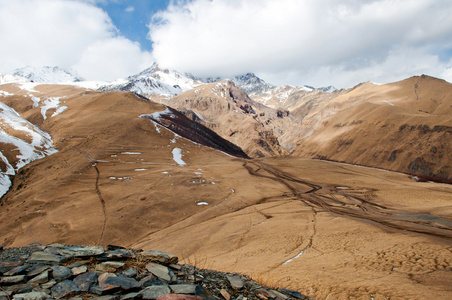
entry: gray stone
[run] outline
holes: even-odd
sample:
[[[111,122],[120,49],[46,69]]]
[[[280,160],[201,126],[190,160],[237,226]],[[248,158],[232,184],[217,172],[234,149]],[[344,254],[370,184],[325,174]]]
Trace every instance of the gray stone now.
[[[52,265],[53,264],[57,264],[62,262],[66,259],[62,256],[61,256],[41,251],[36,251],[31,254],[27,261],[28,263],[37,264],[39,263],[44,264],[48,264]]]
[[[40,285],[41,287],[41,288],[45,289],[49,289],[53,287],[53,286],[57,284],[57,282],[53,279],[51,280],[46,283],[44,283]]]
[[[300,292],[288,289],[279,289],[279,293],[280,292],[287,295],[291,296],[298,299],[305,299],[305,298]]]
[[[195,294],[197,285],[187,284],[178,284],[174,285],[170,285],[170,287],[173,293],[178,294]]]
[[[110,294],[116,292],[121,289],[119,287],[111,286],[102,286],[104,287],[98,286],[94,286],[90,288],[90,292],[95,294],[100,295]]]
[[[97,265],[96,268],[97,271],[106,272],[114,272],[125,265],[125,263],[121,262],[112,261],[108,261]]]
[[[29,292],[31,293],[26,293],[18,294],[14,295],[13,299],[16,300],[41,300],[51,298],[50,295],[47,294],[43,292]]]
[[[0,297],[5,297],[5,299],[10,299],[10,297],[12,294],[12,292],[10,291],[4,291],[0,290]]]
[[[10,270],[14,268],[22,265],[22,262],[18,261],[0,261],[0,274],[2,274],[9,271]]]
[[[238,275],[226,275],[227,278],[230,283],[232,288],[235,289],[239,289],[243,288],[244,284],[244,283],[240,276]]]
[[[101,255],[98,259],[101,260],[122,260],[129,259],[135,256],[132,250],[124,249],[115,249],[117,250],[108,251]]]
[[[142,297],[142,295],[138,292],[134,292],[136,293],[129,293],[120,297],[121,300],[128,300],[141,299]]]
[[[102,296],[93,298],[91,299],[104,300],[118,300],[121,298],[117,295],[104,295],[106,296]]]
[[[170,290],[168,286],[150,286],[140,291],[141,296],[142,294],[143,299],[156,299],[160,296],[162,296],[170,293]]]
[[[85,247],[74,246],[65,248],[62,249],[58,249],[58,253],[63,256],[68,258],[71,257],[80,257],[97,256],[102,254],[105,252],[103,247],[99,246],[87,246]]]
[[[28,283],[33,285],[34,284],[44,283],[48,282],[49,275],[49,271],[47,270],[45,271],[33,278],[28,281]]]
[[[62,280],[70,278],[73,275],[70,269],[66,267],[58,265],[52,267],[53,273],[53,277],[55,280],[62,281]]]
[[[87,272],[87,270],[88,270],[86,266],[82,265],[83,266],[74,267],[71,269],[72,275],[76,276],[83,273]]]
[[[96,284],[98,279],[98,275],[94,272],[88,272],[79,275],[73,280],[77,285],[82,292],[86,292],[89,291],[92,286]]]
[[[104,280],[103,285],[108,285],[120,287],[120,288],[125,290],[141,288],[141,284],[133,278],[118,276],[115,277],[109,277]]]
[[[5,285],[10,285],[20,283],[24,281],[25,279],[25,275],[17,275],[13,276],[10,276],[0,277],[0,284]]]
[[[36,264],[38,265],[35,265],[29,270],[27,275],[28,277],[32,277],[42,273],[43,272],[49,269],[49,266],[40,264]]]
[[[17,275],[25,271],[31,267],[31,265],[30,265],[24,264],[26,265],[19,266],[12,269],[4,273],[4,275],[8,276],[12,276]]]
[[[140,253],[140,256],[144,258],[144,259],[148,259],[152,261],[157,262],[164,264],[176,264],[178,261],[178,257],[165,251],[155,250],[145,250]]]
[[[285,300],[289,298],[288,296],[281,293],[275,290],[270,290],[271,293],[275,295],[278,299],[283,300]]]
[[[154,285],[168,285],[168,282],[163,280],[159,280],[155,275],[150,275],[143,278],[139,281],[143,288]]]
[[[137,270],[133,268],[130,268],[120,273],[122,274],[122,275],[126,277],[135,277],[138,273],[138,271]]]
[[[16,284],[18,285],[5,286],[1,287],[6,291],[10,291],[16,293],[27,293],[32,291],[32,286],[27,284]]]
[[[172,278],[171,277],[170,270],[166,267],[162,265],[154,263],[149,263],[146,265],[146,269],[153,274],[159,278],[167,281],[171,281]]]
[[[66,297],[70,295],[79,293],[80,291],[79,287],[72,281],[68,280],[64,280],[56,285],[51,289],[53,297],[58,298]]]

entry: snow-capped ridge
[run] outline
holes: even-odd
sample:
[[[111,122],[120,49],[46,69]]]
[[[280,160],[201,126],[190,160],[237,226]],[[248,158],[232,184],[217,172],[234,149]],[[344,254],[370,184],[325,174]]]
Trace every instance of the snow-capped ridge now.
[[[49,66],[37,67],[28,66],[14,70],[13,75],[22,77],[27,79],[30,81],[40,83],[55,83],[74,82],[78,82],[85,80],[77,74],[75,70],[66,70],[61,68],[57,66]]]

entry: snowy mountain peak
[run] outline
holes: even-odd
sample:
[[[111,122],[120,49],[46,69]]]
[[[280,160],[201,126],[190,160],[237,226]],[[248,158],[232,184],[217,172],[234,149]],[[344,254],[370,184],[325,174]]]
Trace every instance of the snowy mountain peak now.
[[[164,69],[160,67],[156,62],[152,66],[135,75],[129,76],[124,83],[107,85],[101,88],[103,90],[113,90],[130,91],[145,95],[159,94],[161,95],[172,96],[193,88],[200,85],[205,84],[190,74],[185,74],[174,70]]]
[[[52,67],[53,66],[34,67],[29,66],[21,68],[14,71],[13,75],[20,76],[29,80],[33,82],[42,83],[53,83],[74,82],[85,81],[76,72],[72,70],[68,71],[56,66]]]

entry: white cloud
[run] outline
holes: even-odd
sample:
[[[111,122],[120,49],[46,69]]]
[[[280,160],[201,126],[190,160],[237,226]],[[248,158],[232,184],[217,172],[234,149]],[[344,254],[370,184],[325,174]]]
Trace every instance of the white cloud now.
[[[86,79],[91,80],[101,79],[109,81],[125,77],[136,73],[150,66],[153,62],[152,56],[147,52],[141,51],[138,43],[134,43],[127,39],[119,37],[99,41],[88,47],[83,53],[79,61],[74,67],[81,74],[87,74]]]
[[[16,68],[28,65],[34,66],[55,65],[65,68],[75,68],[81,76],[89,79],[106,80],[110,79],[114,76],[124,77],[142,70],[144,64],[149,62],[151,57],[150,53],[140,51],[138,45],[118,35],[118,31],[106,12],[92,4],[97,1],[53,0],[0,0],[0,54],[0,72],[8,73]],[[92,62],[92,67],[87,66],[88,62]]]
[[[164,66],[204,76],[215,75],[234,75],[251,71],[261,75],[270,82],[283,83],[321,85],[335,84],[340,87],[349,87],[366,80],[383,82],[405,78],[422,72],[434,76],[449,76],[446,80],[452,81],[450,77],[450,58],[452,50],[452,3],[448,0],[319,0],[315,1],[303,0],[194,0],[173,2],[166,11],[159,12],[149,25],[154,58]],[[450,53],[446,58],[440,57],[443,52]]]
[[[136,9],[132,6],[129,6],[124,10],[127,12],[132,12]]]

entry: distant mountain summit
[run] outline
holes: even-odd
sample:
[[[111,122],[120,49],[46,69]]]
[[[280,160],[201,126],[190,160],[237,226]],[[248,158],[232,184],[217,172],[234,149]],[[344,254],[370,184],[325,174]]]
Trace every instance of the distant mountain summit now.
[[[146,69],[139,73],[128,77],[123,81],[118,83],[116,82],[101,87],[100,89],[104,91],[118,90],[121,91],[131,91],[139,94],[148,96],[150,95],[157,94],[167,96],[173,96],[205,83],[190,74],[182,73],[172,70],[160,68],[155,62],[151,67]]]
[[[27,79],[33,82],[42,83],[56,83],[73,82],[77,82],[84,81],[84,79],[78,75],[75,71],[71,70],[66,70],[61,68],[57,66],[51,66],[35,67],[27,66],[15,70],[13,75],[22,77]]]

